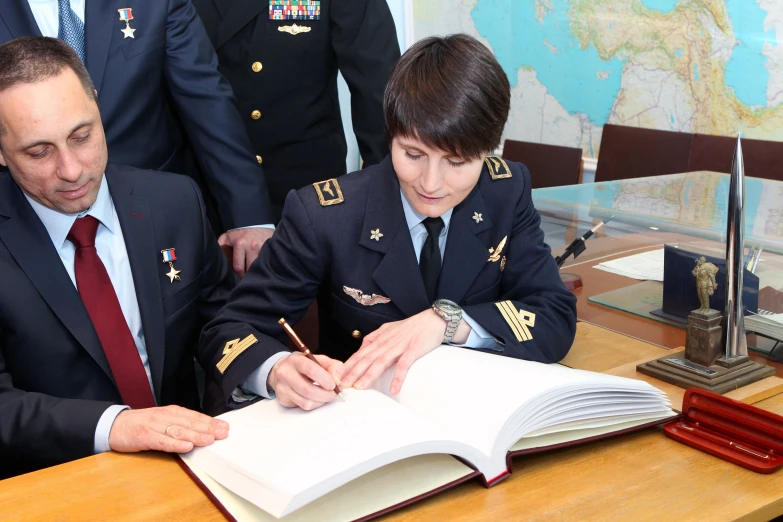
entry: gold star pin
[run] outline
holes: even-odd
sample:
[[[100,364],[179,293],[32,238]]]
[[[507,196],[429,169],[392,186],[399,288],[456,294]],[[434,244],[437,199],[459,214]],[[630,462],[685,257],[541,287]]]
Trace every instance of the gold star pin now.
[[[472,218],[477,224],[483,220],[482,214],[477,212],[474,212],[474,214]]]
[[[124,35],[124,39],[131,38],[135,39],[134,33],[136,29],[132,28],[129,25],[125,27],[127,28],[120,30],[122,31]]]
[[[173,284],[174,280],[180,281],[181,279],[179,275],[181,271],[174,268],[173,264],[170,263],[170,270],[166,275],[170,278],[170,282]]]
[[[373,240],[379,241],[382,236],[383,238],[383,234],[380,231],[380,229],[376,229],[371,231],[370,239]]]

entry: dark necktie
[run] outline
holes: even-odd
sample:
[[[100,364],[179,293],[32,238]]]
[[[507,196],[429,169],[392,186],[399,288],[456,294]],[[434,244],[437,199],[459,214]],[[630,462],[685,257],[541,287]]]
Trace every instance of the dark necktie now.
[[[438,282],[441,269],[441,255],[439,245],[439,235],[444,226],[443,218],[430,218],[423,219],[422,222],[426,229],[428,234],[421,252],[419,265],[427,295],[430,302],[435,302]]]
[[[59,22],[58,39],[62,40],[73,48],[84,63],[85,59],[84,42],[84,24],[72,9],[70,5],[70,0],[58,0],[58,18]]]
[[[90,317],[102,346],[124,404],[134,408],[154,407],[155,403],[148,378],[132,335],[125,319],[112,283],[95,247],[95,239],[99,222],[90,215],[76,220],[67,237],[76,247],[74,269],[78,292]]]

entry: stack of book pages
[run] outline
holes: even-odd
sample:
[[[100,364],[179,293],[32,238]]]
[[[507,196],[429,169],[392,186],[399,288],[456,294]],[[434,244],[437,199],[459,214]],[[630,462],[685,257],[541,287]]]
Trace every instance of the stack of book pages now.
[[[760,309],[758,315],[753,315],[745,316],[745,326],[747,331],[756,333],[775,340],[783,341],[783,314],[764,314]]]

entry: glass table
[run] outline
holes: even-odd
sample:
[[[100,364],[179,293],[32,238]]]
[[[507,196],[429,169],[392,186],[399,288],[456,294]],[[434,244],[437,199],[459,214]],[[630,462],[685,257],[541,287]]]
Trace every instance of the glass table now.
[[[659,249],[667,245],[725,256],[725,244],[729,175],[711,172],[692,172],[653,177],[538,189],[532,191],[532,198],[542,220],[541,226],[554,255],[558,255],[575,239],[602,221],[611,219],[586,242],[586,250],[577,258],[568,259],[561,270],[582,276],[583,287],[576,290],[579,319],[669,348],[685,346],[685,325],[661,319],[649,313],[660,304],[664,283],[650,281],[644,282],[593,268],[599,263]],[[759,309],[774,313],[783,313],[783,182],[753,178],[745,178],[745,248],[749,254],[751,249],[760,250],[755,272],[759,279]],[[766,356],[772,350],[771,360],[783,355],[783,343],[749,333],[748,344],[756,353],[751,356],[769,364]],[[783,375],[783,366],[779,366],[778,375]]]

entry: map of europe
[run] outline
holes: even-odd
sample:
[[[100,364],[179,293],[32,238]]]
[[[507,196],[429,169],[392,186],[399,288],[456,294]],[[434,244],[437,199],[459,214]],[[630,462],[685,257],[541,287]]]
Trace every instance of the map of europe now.
[[[681,132],[691,132],[783,141],[783,1],[773,0],[415,0],[414,5],[414,38],[462,32],[475,36],[492,49],[509,78],[512,89],[512,112],[503,137],[507,138],[583,148],[586,156],[597,157],[603,125],[607,123]]]

